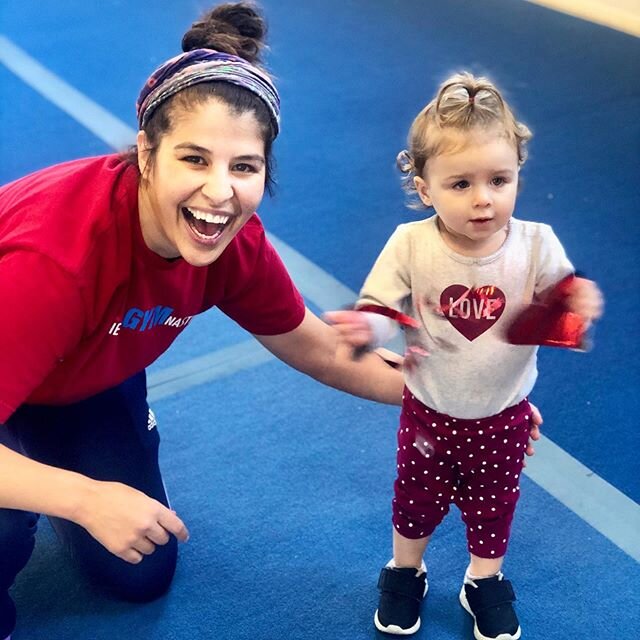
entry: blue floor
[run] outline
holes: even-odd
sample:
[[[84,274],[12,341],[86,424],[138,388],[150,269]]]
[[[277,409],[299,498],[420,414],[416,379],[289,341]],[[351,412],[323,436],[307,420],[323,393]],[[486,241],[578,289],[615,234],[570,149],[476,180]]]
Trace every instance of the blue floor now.
[[[394,226],[417,216],[405,208],[393,162],[414,116],[449,72],[462,68],[488,74],[500,84],[535,133],[516,216],[552,223],[575,264],[601,284],[608,309],[595,334],[595,350],[587,355],[547,350],[541,354],[541,375],[533,398],[545,415],[544,433],[559,447],[632,501],[640,501],[639,444],[634,398],[640,383],[640,358],[635,323],[640,305],[638,294],[640,90],[640,39],[517,0],[402,0],[263,1],[270,25],[269,66],[277,77],[283,100],[283,132],[276,144],[278,191],[260,210],[269,231],[354,292]],[[13,640],[144,638],[298,639],[302,640],[380,638],[372,624],[378,569],[390,556],[390,503],[397,410],[352,398],[314,383],[273,360],[158,399],[153,403],[163,440],[162,465],[173,505],[191,529],[171,592],[161,601],[140,607],[109,601],[78,577],[44,521],[33,559],[13,588],[20,621]],[[585,636],[607,640],[636,637],[640,614],[638,562],[530,479],[525,478],[506,569],[516,588],[524,638],[544,640]],[[41,64],[132,128],[138,88],[156,64],[175,53],[182,33],[204,5],[200,2],[86,2],[60,0],[50,7],[30,0],[4,0],[0,9],[0,32]],[[59,160],[111,151],[108,145],[0,64],[0,184]],[[454,510],[433,538],[427,558],[431,585],[418,638],[441,640],[472,637],[470,623],[456,599],[466,560],[463,527]],[[151,370],[151,376],[250,339],[219,312],[200,316]]]

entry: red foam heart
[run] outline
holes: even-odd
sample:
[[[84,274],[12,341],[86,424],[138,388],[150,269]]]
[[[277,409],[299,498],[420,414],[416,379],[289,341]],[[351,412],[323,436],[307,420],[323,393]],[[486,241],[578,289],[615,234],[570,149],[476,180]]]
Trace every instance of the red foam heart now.
[[[471,342],[485,332],[498,320],[504,311],[506,301],[504,293],[497,287],[490,285],[472,289],[462,285],[457,284],[447,287],[440,296],[440,310],[456,330]]]

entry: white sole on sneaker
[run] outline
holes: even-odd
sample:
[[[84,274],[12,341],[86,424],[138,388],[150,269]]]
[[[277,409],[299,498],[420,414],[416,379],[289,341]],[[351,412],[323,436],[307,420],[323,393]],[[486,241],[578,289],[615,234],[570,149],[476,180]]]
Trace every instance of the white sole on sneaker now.
[[[462,606],[474,619],[474,638],[477,640],[518,640],[521,636],[521,628],[519,625],[515,634],[504,633],[494,637],[485,636],[478,629],[475,616],[472,611],[467,600],[465,590],[463,584],[459,596],[459,600]]]
[[[385,626],[379,621],[378,614],[378,610],[375,611],[374,618],[374,624],[377,629],[382,632],[395,635],[410,635],[416,633],[419,629],[421,625],[421,620],[418,616],[417,622],[411,627],[407,629],[403,629],[397,625],[391,625]],[[426,596],[429,586],[426,580],[423,598]]]
[[[378,616],[378,611],[376,610],[374,617],[374,623],[376,627],[379,631],[384,632],[389,634],[400,635],[410,635],[415,633],[419,630],[421,623],[420,616],[416,623],[411,627],[407,629],[404,629],[396,625],[391,625],[385,626],[380,623]]]

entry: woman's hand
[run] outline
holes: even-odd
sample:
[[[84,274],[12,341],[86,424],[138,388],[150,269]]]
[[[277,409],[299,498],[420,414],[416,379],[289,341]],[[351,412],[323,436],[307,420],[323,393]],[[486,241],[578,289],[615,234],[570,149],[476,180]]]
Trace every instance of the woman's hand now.
[[[129,563],[136,564],[142,561],[144,556],[152,554],[158,545],[167,544],[171,533],[184,542],[188,540],[189,535],[185,525],[175,512],[139,491],[121,483],[92,481],[73,520],[83,527],[109,551]]]
[[[182,541],[188,540],[188,532],[183,522],[172,510],[141,492],[121,483],[97,481],[78,473],[43,464],[28,458],[0,443],[0,507],[30,511],[71,520],[84,528],[110,552],[130,563],[139,563],[145,555],[152,554],[157,545],[167,544],[171,533]]]
[[[334,327],[344,342],[353,348],[363,347],[369,345],[374,339],[373,330],[365,314],[355,310],[340,310],[338,311],[331,311],[323,313],[323,319]]]

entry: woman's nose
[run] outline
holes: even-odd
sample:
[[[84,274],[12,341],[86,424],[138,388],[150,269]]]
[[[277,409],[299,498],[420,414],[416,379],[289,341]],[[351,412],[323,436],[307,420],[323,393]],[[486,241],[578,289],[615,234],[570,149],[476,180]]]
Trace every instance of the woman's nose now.
[[[207,173],[207,178],[202,186],[201,190],[203,194],[211,203],[215,205],[226,202],[232,197],[234,193],[230,174],[225,170],[214,170]]]

